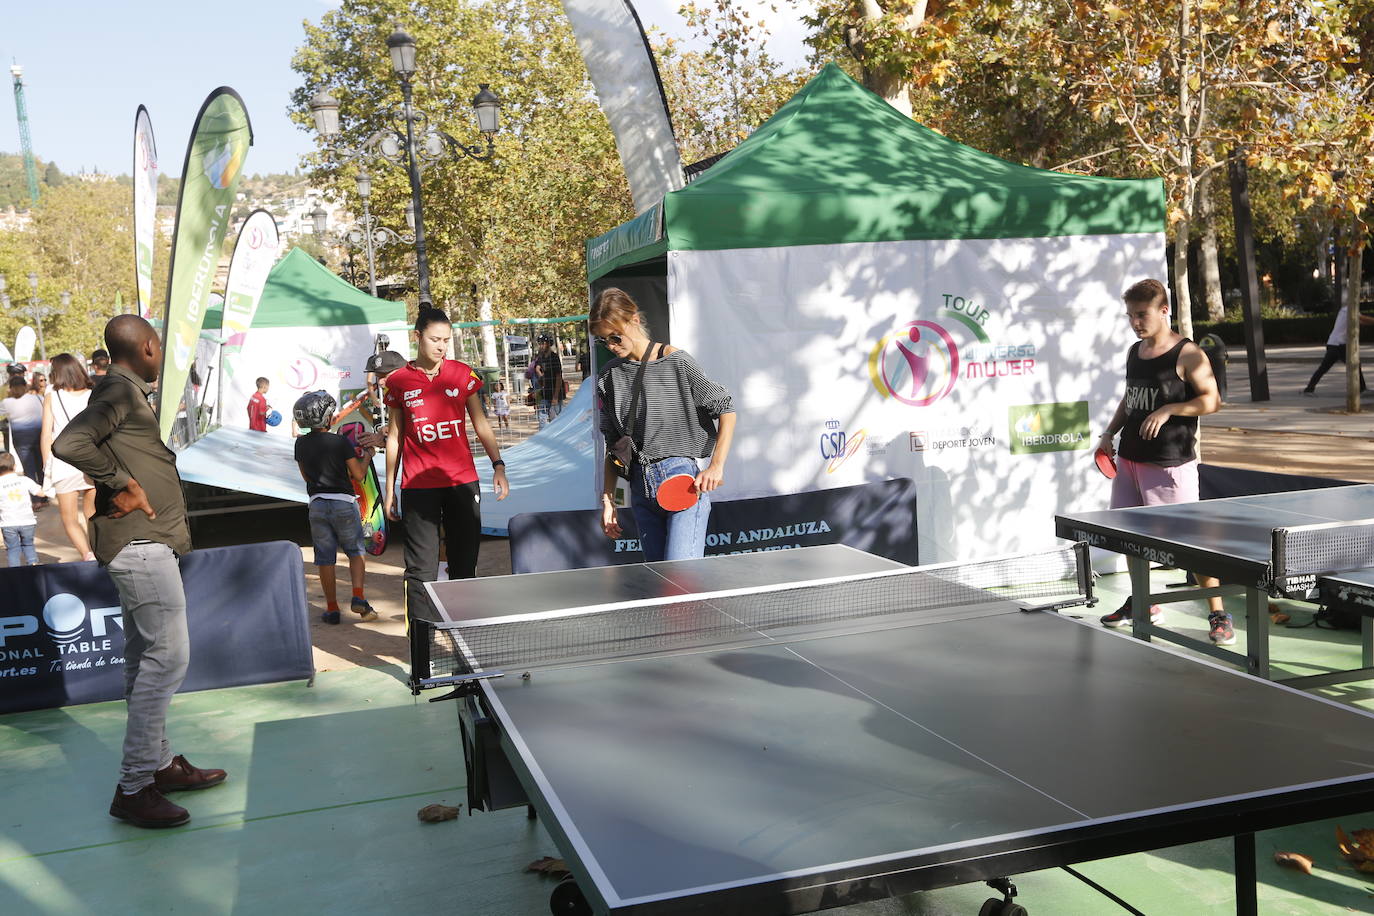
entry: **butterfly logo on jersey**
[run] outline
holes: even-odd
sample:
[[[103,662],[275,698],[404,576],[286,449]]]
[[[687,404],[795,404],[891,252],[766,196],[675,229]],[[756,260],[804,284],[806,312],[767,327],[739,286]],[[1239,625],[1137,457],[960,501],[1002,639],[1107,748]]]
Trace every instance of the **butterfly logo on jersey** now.
[[[461,393],[461,389],[457,388],[446,389],[446,394],[450,397],[459,397]]]

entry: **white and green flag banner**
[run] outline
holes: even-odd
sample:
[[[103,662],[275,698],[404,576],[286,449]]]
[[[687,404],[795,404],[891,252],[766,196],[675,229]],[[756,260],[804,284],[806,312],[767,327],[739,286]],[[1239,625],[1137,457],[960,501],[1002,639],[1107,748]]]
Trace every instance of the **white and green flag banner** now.
[[[133,212],[138,314],[147,319],[152,319],[154,307],[152,301],[156,219],[156,191],[159,173],[156,148],[149,113],[141,104],[137,110],[135,123],[133,177]]]
[[[182,175],[163,333],[164,356],[160,379],[159,424],[164,442],[169,439],[190,370],[227,231],[235,195],[252,136],[248,114],[240,96],[232,88],[220,87],[210,94],[201,109],[189,143]]]
[[[242,349],[245,334],[251,326],[269,275],[281,253],[281,241],[276,220],[267,210],[259,209],[249,215],[240,230],[227,276],[221,335],[226,339],[223,350],[225,370],[232,374],[232,355]]]

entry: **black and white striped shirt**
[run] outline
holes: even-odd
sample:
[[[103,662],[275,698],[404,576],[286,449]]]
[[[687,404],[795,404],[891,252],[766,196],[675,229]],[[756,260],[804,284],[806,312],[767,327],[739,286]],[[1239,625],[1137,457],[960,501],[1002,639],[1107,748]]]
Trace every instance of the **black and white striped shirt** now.
[[[731,395],[727,390],[707,377],[697,362],[684,350],[679,349],[647,364],[635,428],[636,456],[642,464],[672,457],[707,458],[712,455],[717,437],[717,420],[722,414],[734,412]],[[597,389],[600,408],[600,429],[609,446],[626,434],[633,384],[641,363],[625,358],[618,358],[608,363],[598,374]]]

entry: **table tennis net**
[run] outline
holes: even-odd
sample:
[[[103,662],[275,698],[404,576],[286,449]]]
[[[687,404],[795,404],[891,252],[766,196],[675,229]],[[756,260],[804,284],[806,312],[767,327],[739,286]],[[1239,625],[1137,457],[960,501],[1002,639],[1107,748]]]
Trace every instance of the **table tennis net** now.
[[[1344,572],[1374,567],[1374,520],[1275,528],[1272,534],[1272,575],[1275,584],[1281,587],[1295,577]]]
[[[432,673],[460,675],[499,670],[508,673],[533,667],[573,664],[675,652],[795,640],[842,631],[916,625],[966,617],[1020,611],[1023,607],[1080,603],[1091,593],[1091,575],[1085,568],[1086,552],[1071,548],[965,564],[894,570],[829,580],[786,584],[462,622],[430,624],[430,657]]]

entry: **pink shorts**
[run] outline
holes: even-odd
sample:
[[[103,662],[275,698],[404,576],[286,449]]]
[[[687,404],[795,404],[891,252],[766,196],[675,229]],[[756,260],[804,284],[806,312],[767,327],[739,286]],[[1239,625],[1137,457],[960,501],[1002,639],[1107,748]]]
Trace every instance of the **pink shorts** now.
[[[1163,467],[1154,464],[1135,461],[1116,455],[1118,473],[1112,483],[1111,508],[1135,507],[1192,502],[1199,500],[1198,462],[1194,460],[1174,467]]]

